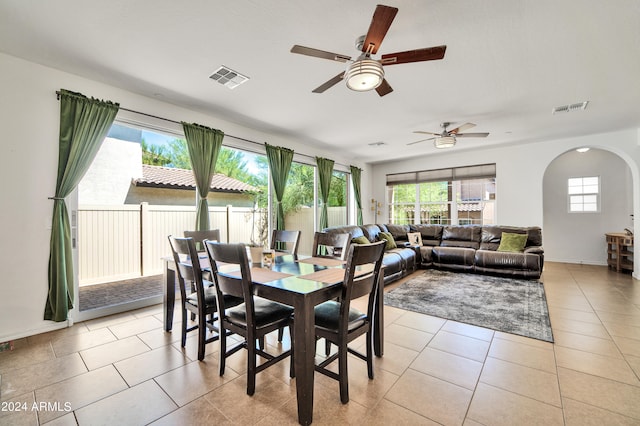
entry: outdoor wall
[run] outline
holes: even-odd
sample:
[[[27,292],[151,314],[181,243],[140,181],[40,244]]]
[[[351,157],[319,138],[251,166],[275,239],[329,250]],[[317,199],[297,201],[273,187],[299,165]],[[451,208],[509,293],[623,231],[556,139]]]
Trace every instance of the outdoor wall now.
[[[140,187],[130,184],[124,203],[127,204],[139,204],[142,202],[147,202],[151,205],[173,205],[184,206],[195,205],[196,201],[196,190]],[[233,193],[218,192],[210,191],[207,199],[210,206],[225,207],[223,206],[232,205],[238,207],[252,207],[254,203],[252,195]]]
[[[608,232],[623,232],[625,228],[630,228],[634,225],[631,216],[633,209],[632,203],[633,195],[630,169],[620,157],[610,152],[597,149],[592,149],[584,153],[579,153],[574,150],[564,153],[551,162],[544,176],[543,194],[544,206],[544,231],[546,236],[559,235],[563,238],[548,237],[544,242],[545,251],[555,260],[564,262],[607,265],[607,249],[604,234]],[[567,199],[567,181],[570,177],[600,176],[600,212],[569,213]]]
[[[55,92],[62,88],[83,93],[88,96],[119,102],[123,107],[178,121],[194,122],[223,130],[228,135],[290,148],[297,152],[310,156],[319,156],[333,159],[338,163],[357,166],[363,169],[363,195],[371,192],[370,167],[353,158],[339,157],[336,153],[315,148],[313,142],[292,138],[266,130],[253,129],[207,114],[179,107],[117,88],[0,53],[0,113],[3,133],[2,144],[3,167],[0,167],[0,192],[2,196],[0,219],[4,230],[0,248],[3,275],[0,281],[0,342],[35,334],[70,325],[43,320],[44,307],[47,298],[49,249],[53,202],[47,198],[54,196],[58,159],[59,118],[60,108]],[[145,124],[174,133],[180,132],[179,126],[160,120],[145,119]],[[259,148],[254,144],[226,137],[223,144],[237,148],[255,150]],[[118,115],[119,119],[132,123],[141,123],[142,117],[122,110]],[[75,209],[77,194],[68,198],[68,206]],[[105,76],[113,72],[106,69]]]

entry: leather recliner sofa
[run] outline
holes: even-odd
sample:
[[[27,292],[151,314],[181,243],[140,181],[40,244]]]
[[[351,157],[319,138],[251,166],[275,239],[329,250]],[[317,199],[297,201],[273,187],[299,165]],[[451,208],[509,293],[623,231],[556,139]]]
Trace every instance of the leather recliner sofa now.
[[[534,279],[539,278],[542,272],[544,257],[541,228],[486,225],[443,225],[421,224],[404,225],[386,224],[372,224],[360,226],[343,226],[327,228],[323,232],[348,232],[352,239],[363,236],[372,242],[378,241],[380,232],[388,232],[393,236],[398,248],[385,251],[384,259],[384,285],[414,272],[417,267],[445,269],[455,271],[472,272]],[[523,252],[508,252],[498,251],[503,232],[528,235]],[[422,239],[422,246],[411,246],[406,235],[411,232],[420,232]]]

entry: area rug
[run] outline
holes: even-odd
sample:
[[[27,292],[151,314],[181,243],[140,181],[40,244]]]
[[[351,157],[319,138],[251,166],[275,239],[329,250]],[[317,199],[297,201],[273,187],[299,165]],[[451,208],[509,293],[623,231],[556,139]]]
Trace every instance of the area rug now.
[[[497,277],[486,275],[430,270],[385,293],[385,304],[390,306],[504,332],[533,338],[549,342],[554,342],[549,317],[544,288],[540,281]]]

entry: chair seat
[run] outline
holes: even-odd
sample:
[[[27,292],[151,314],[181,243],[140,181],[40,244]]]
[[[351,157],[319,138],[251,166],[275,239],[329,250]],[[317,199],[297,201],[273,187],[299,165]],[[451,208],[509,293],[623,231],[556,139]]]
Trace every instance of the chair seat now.
[[[329,330],[337,332],[339,327],[339,313],[341,304],[335,301],[327,301],[315,307],[315,319],[316,327],[320,327]],[[367,315],[354,308],[350,308],[348,318],[349,318],[348,331],[354,330],[364,324],[367,317]]]
[[[212,308],[216,311],[216,291],[214,287],[211,282],[205,281],[205,287],[204,291],[205,297],[205,304],[206,308]],[[243,302],[243,298],[233,297],[235,296],[224,295],[225,302],[225,306],[235,306]],[[198,304],[197,299],[197,293],[192,293],[186,298],[186,302],[192,305],[197,307]]]
[[[260,328],[276,322],[290,317],[293,313],[293,309],[292,307],[264,299],[256,296],[254,299],[254,306],[256,327]],[[227,309],[227,315],[230,321],[237,325],[246,327],[246,309],[244,303],[242,303],[230,309]]]

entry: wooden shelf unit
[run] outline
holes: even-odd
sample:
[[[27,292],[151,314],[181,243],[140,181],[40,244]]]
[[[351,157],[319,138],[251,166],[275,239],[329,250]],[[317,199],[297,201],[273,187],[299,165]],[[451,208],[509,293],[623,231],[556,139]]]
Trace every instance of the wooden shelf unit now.
[[[613,268],[618,272],[627,271],[633,272],[634,267],[633,262],[634,249],[633,246],[633,235],[629,235],[625,233],[607,233],[606,235],[607,249],[607,263],[608,267]]]

